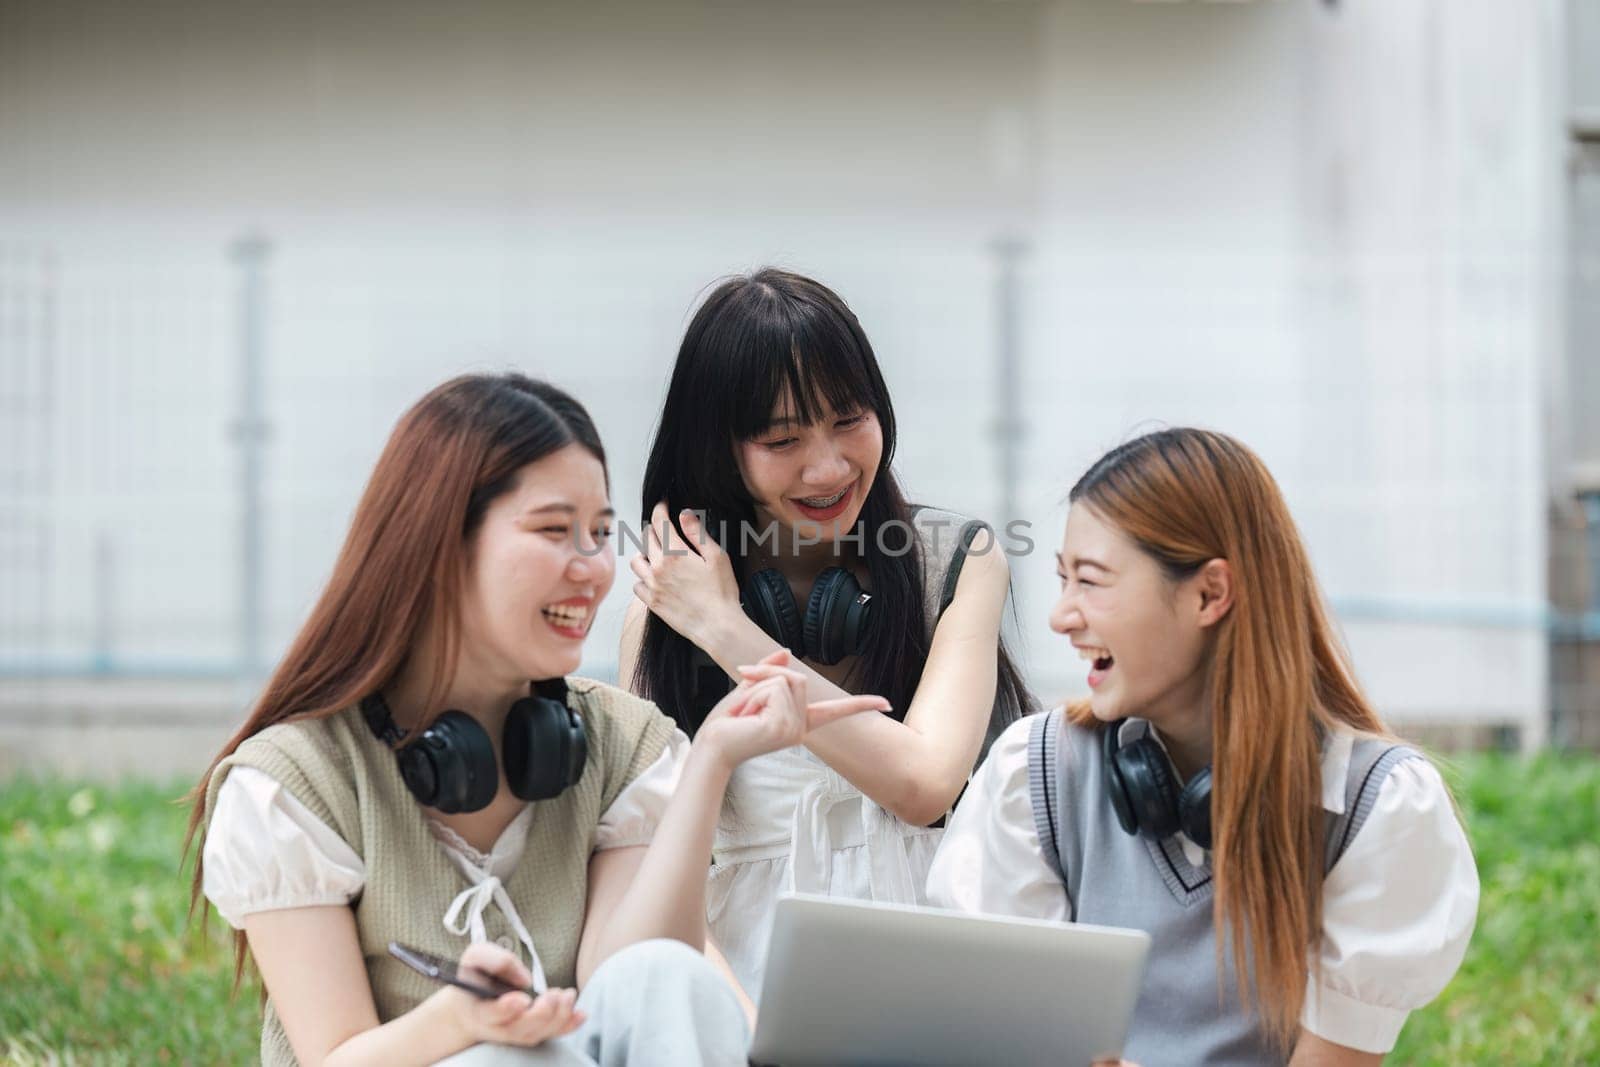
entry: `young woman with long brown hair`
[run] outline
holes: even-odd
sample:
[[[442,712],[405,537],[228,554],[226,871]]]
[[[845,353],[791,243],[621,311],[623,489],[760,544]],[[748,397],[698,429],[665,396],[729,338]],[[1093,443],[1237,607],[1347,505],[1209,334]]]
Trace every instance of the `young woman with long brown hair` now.
[[[1330,621],[1292,518],[1271,475],[1253,452],[1229,436],[1176,428],[1138,438],[1105,455],[1076,483],[1058,561],[1061,592],[1050,622],[1089,663],[1089,699],[1015,725],[996,743],[955,814],[930,874],[929,900],[942,907],[1147,929],[1153,937],[1150,961],[1126,1055],[1146,1063],[1345,1065],[1378,1063],[1393,1046],[1408,1012],[1432,1000],[1457,970],[1474,924],[1479,887],[1473,859],[1447,789],[1431,763],[1393,738],[1359,688]]]
[[[594,610],[614,582],[606,457],[588,413],[566,393],[516,374],[462,376],[431,391],[399,421],[362,496],[331,579],[244,725],[223,749],[199,787],[190,830],[203,834],[194,884],[239,931],[240,963],[253,956],[267,991],[261,1050],[265,1064],[474,1062],[555,1064],[745,1063],[745,1020],[732,990],[704,958],[704,891],[713,831],[729,774],[742,760],[800,742],[809,728],[887,703],[867,696],[806,704],[805,681],[780,655],[761,662],[711,713],[692,744],[655,706],[612,687],[573,677]],[[402,942],[529,990],[482,1001],[452,986],[433,986],[389,955],[389,942]]]

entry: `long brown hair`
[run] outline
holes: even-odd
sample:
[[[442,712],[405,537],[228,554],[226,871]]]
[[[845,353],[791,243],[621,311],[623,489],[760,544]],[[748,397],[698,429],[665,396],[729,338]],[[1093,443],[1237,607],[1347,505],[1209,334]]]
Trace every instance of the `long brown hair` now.
[[[1321,808],[1320,737],[1338,725],[1381,736],[1388,732],[1358,686],[1347,654],[1338,640],[1288,507],[1268,469],[1248,447],[1223,434],[1181,427],[1139,437],[1106,454],[1076,483],[1068,498],[1119,529],[1159,563],[1173,581],[1190,576],[1211,559],[1226,559],[1233,573],[1233,607],[1218,625],[1208,674],[1212,719],[1214,916],[1219,967],[1227,938],[1247,1009],[1253,1002],[1268,1033],[1286,1048],[1294,1042],[1306,987],[1309,951],[1321,928],[1324,819]],[[1095,725],[1085,701],[1068,710],[1074,723]],[[1253,964],[1254,996],[1242,980]]]
[[[573,443],[605,463],[604,448],[585,408],[564,391],[517,373],[462,375],[433,389],[402,416],[386,444],[360,500],[328,584],[241,727],[222,748],[194,790],[185,853],[199,840],[191,886],[191,916],[202,899],[205,793],[218,764],[251,737],[273,724],[328,716],[349,707],[392,681],[426,633],[435,636],[424,676],[430,679],[429,707],[439,704],[454,672],[460,645],[459,605],[465,576],[468,542],[493,500],[513,488],[522,467]],[[247,946],[242,932],[236,933],[236,979],[242,971]]]

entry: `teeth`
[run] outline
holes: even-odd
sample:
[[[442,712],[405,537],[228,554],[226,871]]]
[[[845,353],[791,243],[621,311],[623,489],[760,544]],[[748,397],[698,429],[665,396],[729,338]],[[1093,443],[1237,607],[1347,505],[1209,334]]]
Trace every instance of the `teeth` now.
[[[586,620],[590,612],[586,607],[552,606],[543,609],[543,614],[554,621],[566,624],[579,624]]]
[[[846,486],[830,497],[801,498],[801,502],[807,506],[818,508],[827,507],[838,502],[848,490],[850,486]]]
[[[1104,648],[1092,647],[1079,647],[1078,652],[1081,660],[1090,661],[1110,658],[1110,652]]]

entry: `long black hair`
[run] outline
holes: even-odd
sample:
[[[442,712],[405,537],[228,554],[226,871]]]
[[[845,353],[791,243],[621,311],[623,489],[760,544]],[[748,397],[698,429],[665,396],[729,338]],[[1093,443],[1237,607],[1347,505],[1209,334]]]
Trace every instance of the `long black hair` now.
[[[861,512],[862,544],[877,620],[847,681],[858,691],[885,696],[901,718],[917,688],[929,650],[920,545],[911,552],[890,553],[879,549],[878,530],[891,522],[909,531],[913,510],[891,468],[896,439],[895,413],[878,362],[857,318],[833,291],[813,280],[771,267],[718,284],[694,315],[681,344],[644,475],[641,522],[648,525],[654,505],[665,500],[674,522],[683,508],[704,512],[705,529],[723,543],[741,586],[748,575],[740,533],[755,522],[754,504],[735,460],[735,444],[755,438],[769,427],[776,403],[787,396],[795,418],[806,425],[820,420],[824,403],[839,415],[871,411],[882,430],[883,452]],[[691,642],[651,613],[631,684],[693,734],[709,709],[701,679],[711,668]],[[1016,667],[1001,646],[992,737],[1031,703]],[[889,536],[886,543],[897,547],[903,539]],[[720,692],[730,683],[719,677]]]

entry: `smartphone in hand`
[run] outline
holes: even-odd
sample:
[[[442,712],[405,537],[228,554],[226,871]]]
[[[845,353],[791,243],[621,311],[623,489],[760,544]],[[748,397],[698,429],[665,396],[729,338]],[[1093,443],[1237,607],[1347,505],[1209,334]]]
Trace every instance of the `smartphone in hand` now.
[[[531,987],[516,986],[495,976],[470,968],[460,973],[456,962],[395,942],[389,942],[388,949],[390,954],[426,977],[441,983],[456,986],[484,999],[494,999],[508,992],[525,992],[531,997],[537,997],[539,993]]]

